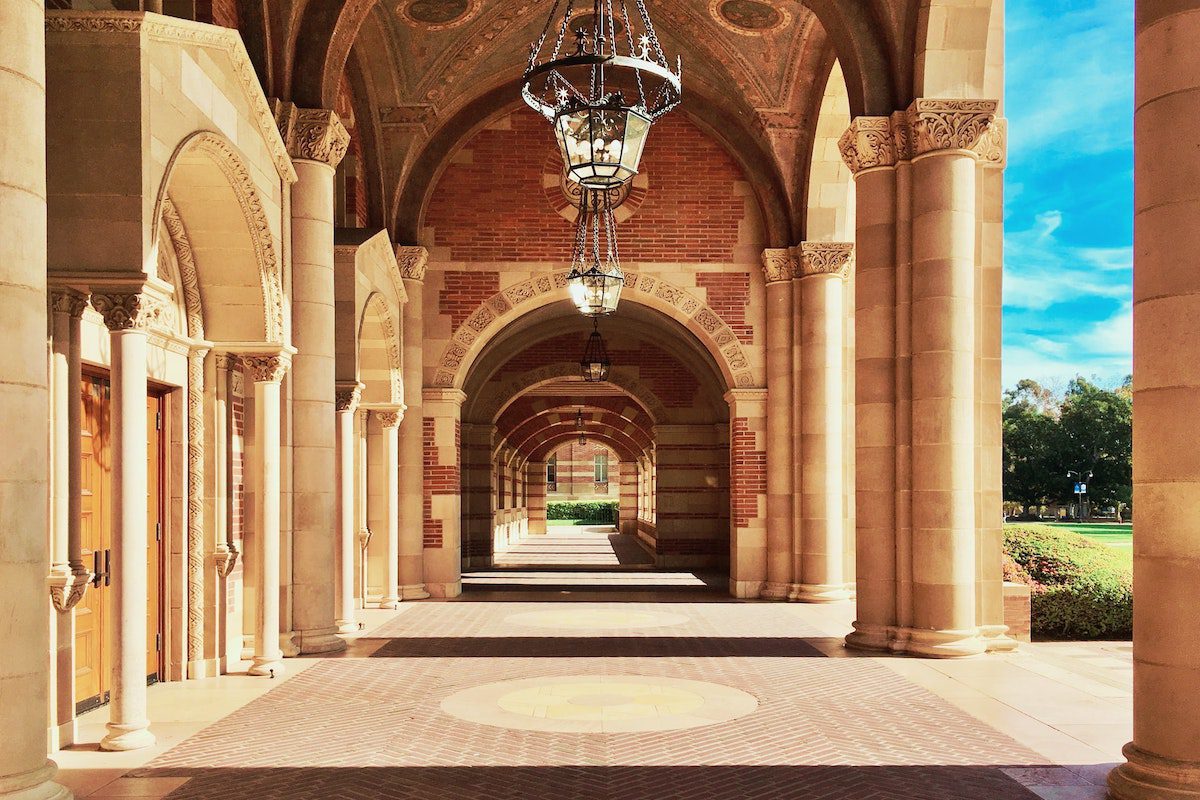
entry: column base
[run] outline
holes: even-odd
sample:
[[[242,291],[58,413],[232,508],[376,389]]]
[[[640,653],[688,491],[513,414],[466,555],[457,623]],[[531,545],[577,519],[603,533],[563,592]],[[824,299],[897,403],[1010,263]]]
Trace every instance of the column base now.
[[[903,628],[896,631],[893,649],[907,654],[935,658],[963,658],[984,654],[987,650],[987,645],[977,629],[957,630],[935,630],[916,628]]]
[[[281,655],[277,656],[258,656],[254,657],[252,665],[247,671],[247,674],[255,676],[274,677],[281,675],[285,672],[285,666]]]
[[[790,584],[773,582],[768,581],[763,586],[760,595],[762,599],[775,600],[784,600],[789,599]]]
[[[388,610],[397,608],[401,601],[398,592],[394,592],[388,594],[381,598],[379,605],[379,609],[388,609]]]
[[[297,631],[296,635],[299,641],[299,654],[304,655],[337,652],[347,649],[347,642],[336,634],[336,627],[310,631]]]
[[[294,631],[290,631],[280,635],[280,650],[283,657],[292,658],[299,656],[302,653],[296,643],[295,637],[298,633]]]
[[[762,594],[764,583],[761,581],[739,581],[731,578],[729,582],[729,590],[732,597],[743,599],[758,599]]]
[[[851,624],[855,630],[845,637],[845,647],[852,649],[878,651],[890,651],[892,642],[892,627],[856,621]]]
[[[980,635],[983,639],[986,647],[986,651],[990,653],[996,653],[1013,652],[1019,648],[1019,641],[1007,636],[1008,625],[989,625],[980,627]]]
[[[400,587],[400,595],[402,600],[420,600],[429,598],[430,594],[425,588],[424,584],[413,584]]]
[[[4,800],[71,800],[72,796],[71,792],[62,786],[52,781],[58,770],[56,763],[48,759],[43,766],[29,772],[0,778],[0,797]]]
[[[1143,750],[1131,743],[1124,745],[1123,752],[1128,761],[1112,770],[1107,777],[1110,796],[1114,800],[1200,800],[1200,763],[1179,761],[1158,756]]]
[[[216,677],[220,674],[220,664],[219,659],[205,659],[198,661],[190,661],[185,664],[185,673],[188,679],[202,679]]]
[[[352,619],[340,619],[336,621],[337,632],[342,634],[357,633],[360,629],[360,624],[356,620],[351,618]]]
[[[130,751],[152,746],[156,743],[156,736],[148,729],[149,721],[142,723],[130,724],[106,723],[108,732],[99,743],[100,750],[111,751]]]
[[[455,581],[446,583],[426,583],[425,587],[430,596],[434,598],[443,598],[447,599],[459,597],[462,593],[462,588],[461,581]]]
[[[814,584],[793,584],[787,598],[792,601],[810,603],[834,603],[848,600],[850,596],[846,590],[844,584],[830,584],[826,585]]]

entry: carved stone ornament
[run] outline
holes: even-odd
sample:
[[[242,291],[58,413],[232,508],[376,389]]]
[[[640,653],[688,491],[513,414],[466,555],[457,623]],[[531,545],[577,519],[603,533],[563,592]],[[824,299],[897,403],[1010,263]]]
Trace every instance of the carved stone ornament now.
[[[854,250],[854,244],[841,242],[806,242],[801,245],[802,258],[801,269],[803,277],[818,275],[833,275],[843,278],[848,277]]]
[[[51,573],[48,579],[49,591],[53,606],[60,613],[67,613],[81,601],[93,576],[91,572],[80,566],[75,566],[69,571],[56,571]]]
[[[350,135],[334,111],[325,109],[301,109],[291,103],[276,102],[275,111],[277,126],[292,159],[320,162],[336,168],[346,154],[350,141]]]
[[[942,150],[974,150],[984,138],[994,121],[998,103],[993,100],[972,100],[916,99],[907,111],[912,136],[914,152],[919,155]]]
[[[113,331],[137,329],[147,330],[158,321],[161,311],[161,304],[145,292],[132,292],[130,293],[92,293],[91,300],[93,307],[101,314],[108,329]]]
[[[770,284],[780,282],[790,281],[798,275],[798,264],[792,250],[783,248],[771,248],[763,251],[762,260],[766,283]]]
[[[395,252],[397,261],[401,276],[405,280],[423,281],[425,277],[429,254],[425,247],[396,245]]]
[[[854,119],[839,141],[839,146],[843,159],[852,172],[856,174],[867,169],[893,166],[898,162],[891,120],[889,117],[875,117],[861,116]]]
[[[377,411],[373,412],[383,428],[394,428],[398,427],[402,419],[402,413],[398,411]]]
[[[63,313],[77,319],[81,317],[88,304],[87,296],[77,291],[70,289],[51,289],[50,294],[51,310],[56,313]]]
[[[241,359],[253,382],[280,382],[288,371],[290,364],[289,360],[279,355],[244,355]]]
[[[227,543],[219,545],[217,550],[213,555],[214,565],[218,574],[222,579],[227,578],[231,573],[236,565],[239,556],[239,552],[235,545],[231,543]]]
[[[351,387],[337,387],[335,394],[335,406],[337,412],[354,412],[361,398],[363,386],[361,384]]]

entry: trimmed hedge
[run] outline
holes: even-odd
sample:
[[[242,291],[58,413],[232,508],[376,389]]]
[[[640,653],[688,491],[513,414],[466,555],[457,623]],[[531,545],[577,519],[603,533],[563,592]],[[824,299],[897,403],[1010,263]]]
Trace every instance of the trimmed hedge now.
[[[601,523],[616,523],[618,511],[618,501],[555,501],[547,503],[547,520],[576,520]]]
[[[1005,549],[1005,579],[1031,585],[1033,633],[1045,636],[1069,639],[1125,638],[1132,635],[1132,570],[1119,553],[1106,546],[1070,530],[1032,524],[1006,526],[1004,531]]]

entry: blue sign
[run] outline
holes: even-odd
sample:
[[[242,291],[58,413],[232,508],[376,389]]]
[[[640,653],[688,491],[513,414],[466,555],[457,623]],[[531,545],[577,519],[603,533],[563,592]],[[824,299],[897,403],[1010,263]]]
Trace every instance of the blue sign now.
[[[1087,487],[1086,483],[1076,483],[1074,491],[1075,494],[1087,494]]]

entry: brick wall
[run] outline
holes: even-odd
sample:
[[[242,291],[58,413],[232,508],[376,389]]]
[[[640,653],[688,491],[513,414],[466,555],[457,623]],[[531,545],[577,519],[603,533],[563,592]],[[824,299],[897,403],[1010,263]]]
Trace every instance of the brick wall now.
[[[618,494],[620,461],[614,452],[604,445],[597,442],[591,441],[581,446],[576,440],[559,447],[553,455],[557,460],[557,489],[551,492],[558,499],[567,494],[582,499],[593,497],[599,495],[607,499],[615,499]],[[609,483],[599,485],[595,483],[595,457],[602,454],[608,456]]]
[[[708,304],[730,327],[743,344],[753,344],[753,326],[747,323],[746,312],[749,304],[750,286],[750,273],[701,272],[696,275],[697,286],[706,289]]]
[[[524,108],[478,132],[446,168],[433,193],[423,220],[425,243],[447,248],[453,261],[563,261],[569,259],[573,226],[553,209],[543,189],[550,156],[557,151],[548,124],[536,114]],[[654,125],[641,163],[650,181],[646,199],[632,218],[618,226],[622,258],[628,262],[730,262],[752,201],[738,189],[745,177],[729,155],[681,114],[672,114]]]
[[[424,548],[439,549],[443,547],[444,535],[442,520],[432,518],[432,498],[436,495],[452,495],[459,494],[461,490],[461,472],[457,454],[461,452],[461,423],[455,420],[455,461],[450,464],[440,464],[439,459],[439,449],[435,441],[436,419],[427,416],[423,421],[423,445],[424,451],[423,464],[424,474],[423,491],[424,519],[423,532]]]
[[[483,303],[499,291],[499,273],[494,271],[445,271],[445,286],[438,294],[438,308],[440,313],[450,316],[452,327],[456,329]]]
[[[747,418],[738,418],[733,421],[731,449],[731,502],[734,527],[748,527],[751,520],[759,516],[758,497],[767,495],[766,450],[756,449],[755,433],[751,430]]]

